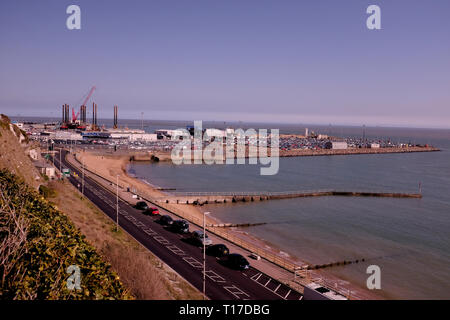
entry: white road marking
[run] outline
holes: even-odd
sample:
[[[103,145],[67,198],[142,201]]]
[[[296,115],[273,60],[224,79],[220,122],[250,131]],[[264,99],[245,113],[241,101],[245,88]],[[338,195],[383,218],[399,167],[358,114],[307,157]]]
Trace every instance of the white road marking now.
[[[140,228],[145,227],[145,224],[140,221],[135,225]]]
[[[213,271],[211,270],[209,270],[205,272],[205,275],[212,280],[212,281],[222,283],[227,281],[222,277]]]
[[[171,243],[168,240],[161,236],[154,236],[153,238],[160,243],[166,245]]]
[[[287,291],[289,292],[284,296],[284,299],[288,298],[287,297],[291,292],[291,290]]]
[[[190,257],[186,257],[182,259],[193,267],[196,268],[202,268],[203,266],[204,265],[195,259],[196,258]]]
[[[279,288],[281,286],[281,282],[274,291],[276,294],[276,292]]]
[[[159,234],[153,230],[152,229],[147,227],[147,228],[142,229],[147,235],[152,236]]]
[[[234,285],[232,286],[227,286],[229,287],[224,286],[223,288],[229,292],[238,299],[241,299],[241,295],[248,297],[250,296],[239,288]],[[246,298],[242,298],[245,300],[246,300]]]
[[[259,279],[262,275],[262,273],[257,273],[259,274],[255,274],[255,275],[251,277],[251,279],[257,282],[258,282]]]
[[[185,255],[185,252],[176,246],[174,245],[170,246],[167,246],[168,249],[174,253],[181,256],[181,255]]]

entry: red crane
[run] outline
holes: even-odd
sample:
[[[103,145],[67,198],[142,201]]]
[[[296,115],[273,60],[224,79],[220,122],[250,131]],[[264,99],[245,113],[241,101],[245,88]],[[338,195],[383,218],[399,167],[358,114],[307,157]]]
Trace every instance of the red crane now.
[[[82,105],[85,106],[88,100],[89,100],[93,93],[96,88],[96,86],[93,86],[90,90],[87,96],[83,102]],[[77,119],[79,115],[79,112],[75,115],[74,109],[72,107],[72,122],[76,122]]]
[[[86,105],[87,102],[93,93],[96,88],[94,85],[90,90],[88,95],[87,96],[85,100],[84,100],[82,105]]]

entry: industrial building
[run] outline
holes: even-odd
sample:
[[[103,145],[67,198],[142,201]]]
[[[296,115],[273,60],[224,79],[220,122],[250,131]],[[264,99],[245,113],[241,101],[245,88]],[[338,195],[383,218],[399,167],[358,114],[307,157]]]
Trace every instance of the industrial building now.
[[[143,134],[136,133],[135,134],[131,134],[129,137],[129,141],[133,142],[138,141],[156,141],[157,139],[157,134],[141,133]]]

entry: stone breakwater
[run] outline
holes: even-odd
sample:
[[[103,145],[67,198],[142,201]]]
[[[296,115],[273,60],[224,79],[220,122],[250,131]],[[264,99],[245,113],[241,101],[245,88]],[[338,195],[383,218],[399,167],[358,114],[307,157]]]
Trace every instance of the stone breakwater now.
[[[279,157],[290,157],[313,156],[322,156],[345,155],[381,154],[402,153],[427,152],[436,152],[441,150],[437,148],[426,146],[420,147],[409,147],[369,148],[350,148],[342,150],[324,149],[313,149],[315,150],[305,149],[279,150]],[[171,152],[153,151],[149,151],[147,152],[136,152],[129,154],[129,160],[134,162],[147,161],[157,162],[162,161],[171,161]],[[268,148],[267,153],[270,157],[270,148]],[[246,150],[246,158],[248,158],[248,150]]]
[[[423,147],[406,147],[398,148],[400,147],[380,148],[351,148],[340,150],[327,149],[309,150],[305,149],[285,150],[280,150],[280,157],[314,156],[347,155],[370,154],[378,154],[401,153],[426,152],[436,152],[441,150],[434,147],[425,146]]]

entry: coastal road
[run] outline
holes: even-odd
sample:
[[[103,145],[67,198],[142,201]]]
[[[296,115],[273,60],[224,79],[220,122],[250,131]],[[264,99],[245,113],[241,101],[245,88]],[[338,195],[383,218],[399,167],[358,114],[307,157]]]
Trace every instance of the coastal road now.
[[[157,223],[158,217],[144,215],[126,202],[119,200],[119,226],[128,233],[195,287],[201,291],[203,287],[203,257],[202,248],[190,244],[186,235],[181,235],[174,233]],[[214,257],[206,256],[206,296],[213,300],[300,300],[302,295],[264,273],[252,267],[244,271],[233,270],[223,265]],[[116,221],[116,195],[85,175],[84,184],[84,195],[114,221]],[[62,167],[68,168],[81,178],[81,171],[67,162],[66,157],[67,151],[64,150],[62,156]],[[81,191],[81,180],[71,175],[69,181]],[[55,166],[59,168],[59,157],[54,157]],[[166,214],[165,210],[159,206],[160,214]]]

